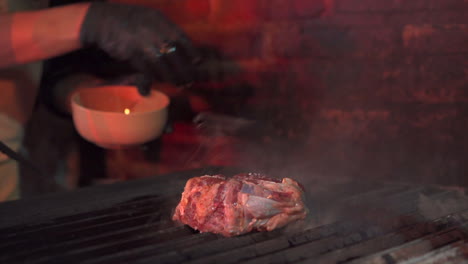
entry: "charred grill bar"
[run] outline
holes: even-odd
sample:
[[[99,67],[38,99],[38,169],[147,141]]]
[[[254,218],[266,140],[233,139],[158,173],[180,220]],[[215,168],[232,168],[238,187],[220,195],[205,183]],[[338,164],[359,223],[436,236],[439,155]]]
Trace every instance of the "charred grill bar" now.
[[[175,224],[170,218],[182,191],[185,180],[196,175],[220,172],[213,169],[187,172],[113,185],[93,187],[68,194],[54,195],[37,200],[8,203],[0,206],[0,263],[221,263],[449,263],[466,263],[465,256],[468,252],[466,227],[468,223],[468,201],[463,190],[401,184],[349,183],[331,184],[326,188],[333,194],[333,199],[322,197],[306,186],[311,197],[307,201],[312,214],[305,223],[292,225],[280,230],[263,233],[253,233],[231,238],[225,238],[212,234],[195,232],[188,227]]]

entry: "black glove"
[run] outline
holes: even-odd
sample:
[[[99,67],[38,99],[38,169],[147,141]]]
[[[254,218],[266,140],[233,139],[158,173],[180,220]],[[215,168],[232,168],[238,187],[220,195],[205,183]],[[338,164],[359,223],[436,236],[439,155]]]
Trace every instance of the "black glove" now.
[[[194,48],[186,35],[175,25],[157,11],[146,7],[112,3],[91,3],[83,23],[80,35],[81,41],[84,46],[96,46],[117,60],[127,61],[139,73],[132,79],[142,95],[148,95],[153,79],[172,83],[176,85],[183,85],[194,81],[196,65],[200,58],[198,51]]]

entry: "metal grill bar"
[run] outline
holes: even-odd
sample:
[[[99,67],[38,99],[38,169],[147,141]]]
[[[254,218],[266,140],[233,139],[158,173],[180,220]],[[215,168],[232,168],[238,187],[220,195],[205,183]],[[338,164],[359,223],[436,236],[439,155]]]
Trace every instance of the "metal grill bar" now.
[[[449,244],[441,248],[437,249],[418,257],[412,258],[402,262],[402,264],[417,264],[415,263],[423,264],[427,264],[432,263],[430,264],[461,263],[466,263],[468,262],[465,258],[466,254],[468,251],[468,245],[464,244],[464,241],[457,241],[457,242]]]
[[[73,225],[81,223],[85,225],[94,220],[105,222],[114,218],[120,219],[124,214],[130,214],[134,211],[140,210],[145,207],[153,207],[160,204],[164,201],[162,197],[155,196],[157,197],[147,197],[119,205],[106,209],[93,211],[75,215],[67,216],[55,219],[52,223],[42,223],[30,226],[19,226],[1,229],[0,228],[0,233],[7,234],[4,238],[17,237],[29,233],[50,231],[50,229],[54,229],[62,227],[69,228],[73,228]],[[0,241],[1,243],[6,241]]]
[[[382,242],[388,242],[390,238],[395,237],[409,240],[417,238],[430,233],[432,230],[423,225],[418,224],[402,229],[397,232],[393,232],[384,236],[379,236],[376,234],[370,233],[365,230],[357,230],[356,232],[344,236],[339,234],[323,239],[318,240],[291,248],[284,251],[278,251],[273,254],[253,259],[250,261],[244,263],[286,263],[314,257],[316,262],[318,256],[330,252],[334,252],[327,258],[339,258],[343,260],[353,257],[354,256],[345,256],[353,249],[352,245],[356,245],[356,247],[365,241]],[[215,261],[207,261],[203,260],[198,263],[215,263]]]
[[[445,260],[463,261],[467,248],[464,242],[466,235],[465,229],[468,224],[468,204],[457,212],[452,212],[450,216],[433,219],[423,216],[419,210],[419,198],[421,194],[438,200],[457,199],[458,195],[452,191],[435,188],[412,187],[403,185],[389,186],[351,188],[341,185],[335,190],[346,190],[335,197],[333,203],[340,208],[352,208],[355,214],[349,215],[346,211],[336,216],[334,223],[327,223],[314,227],[297,226],[293,228],[261,233],[254,233],[232,238],[224,238],[211,234],[200,234],[185,226],[177,225],[170,220],[171,213],[180,195],[161,197],[156,196],[142,197],[107,208],[58,218],[52,221],[28,226],[18,226],[0,229],[0,263],[85,263],[91,264],[122,263],[293,263],[341,263],[402,263],[409,264],[422,262],[433,263],[441,263]]]
[[[323,264],[328,263],[343,263],[352,259],[358,258],[362,256],[390,248],[392,248],[405,243],[414,239],[425,240],[434,237],[442,236],[449,232],[457,232],[456,228],[447,229],[431,235],[431,228],[421,228],[418,230],[414,230],[415,227],[411,227],[400,231],[399,233],[394,232],[381,237],[377,237],[363,242],[350,247],[346,247],[339,250],[332,251],[331,253],[325,254],[319,257],[317,263]],[[459,239],[454,237],[449,237],[456,239],[452,241]],[[447,242],[448,240],[443,240]]]
[[[163,242],[193,234],[191,231],[184,227],[176,227],[174,228],[161,230],[153,234],[141,239],[119,241],[93,247],[80,248],[69,251],[65,254],[52,258],[54,259],[46,258],[37,263],[72,263],[78,259],[82,261],[95,258],[104,255],[114,254],[121,251],[129,250],[153,243],[163,243]]]
[[[104,264],[123,263],[133,263],[134,259],[148,257],[169,252],[173,249],[177,247],[182,248],[187,248],[207,242],[215,240],[218,238],[216,235],[210,234],[200,234],[196,236],[191,236],[183,237],[179,239],[175,238],[172,240],[162,244],[150,244],[137,248],[130,250],[125,251],[115,254],[107,255],[99,257],[81,263],[91,264],[94,263]]]

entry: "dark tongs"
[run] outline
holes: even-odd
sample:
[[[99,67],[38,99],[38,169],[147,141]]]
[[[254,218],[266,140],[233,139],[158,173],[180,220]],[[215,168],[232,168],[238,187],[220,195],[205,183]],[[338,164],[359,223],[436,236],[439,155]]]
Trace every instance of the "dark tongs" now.
[[[9,147],[4,143],[0,140],[0,151],[10,158],[16,161],[20,164],[26,166],[30,168],[40,175],[41,177],[45,177],[45,173],[36,165],[19,153],[15,151]]]

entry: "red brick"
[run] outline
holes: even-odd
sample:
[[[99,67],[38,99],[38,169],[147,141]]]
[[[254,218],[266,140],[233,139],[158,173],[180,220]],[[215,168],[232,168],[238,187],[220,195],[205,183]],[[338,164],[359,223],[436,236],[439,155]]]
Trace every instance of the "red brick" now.
[[[331,16],[321,18],[320,21],[324,23],[337,25],[348,26],[355,28],[366,27],[371,27],[375,28],[385,26],[383,27],[394,26],[403,26],[407,24],[461,24],[466,23],[466,11],[462,10],[452,10],[448,11],[434,10],[427,10],[419,12],[384,12],[380,13],[376,12],[361,12],[355,13],[351,12],[336,13]]]
[[[468,7],[467,2],[463,0],[414,0],[410,1],[404,0],[336,0],[335,6],[337,11],[359,12],[370,11],[389,11],[402,10],[406,11],[413,10],[423,10],[436,9],[440,11],[442,9],[453,9],[460,8],[467,9]]]
[[[357,105],[354,109],[332,108],[323,108],[319,115],[314,116],[314,125],[311,129],[309,140],[312,144],[319,142],[339,142],[343,145],[356,144],[368,145],[367,150],[372,146],[378,146],[382,143],[389,147],[388,141],[398,144],[404,144],[408,147],[427,151],[428,146],[435,149],[442,150],[446,148],[451,148],[461,143],[458,133],[462,133],[466,126],[464,125],[457,127],[453,125],[456,120],[464,119],[463,113],[460,113],[459,108],[453,105],[449,106],[444,106],[396,105],[386,108],[361,108]],[[338,146],[331,144],[328,149],[334,152],[339,150]]]
[[[255,103],[280,105],[286,97],[295,102],[296,106],[306,113],[313,113],[317,105],[324,107],[383,107],[394,104],[402,104],[423,103],[428,105],[462,103],[468,102],[468,94],[466,90],[467,77],[465,70],[468,66],[466,57],[449,56],[445,57],[430,57],[423,56],[411,58],[399,58],[391,60],[347,59],[343,60],[305,60],[301,62],[292,61],[285,64],[279,63],[274,70],[274,65],[270,65],[269,72],[257,73],[248,81],[257,87]]]
[[[260,14],[265,20],[292,19],[308,18],[310,19],[318,17],[324,12],[326,8],[324,0],[291,0],[287,1],[281,0],[259,0],[261,3],[261,7]]]
[[[398,53],[401,48],[400,37],[397,29],[393,27],[382,27],[380,28],[372,28],[352,29],[348,31],[347,39],[343,40],[355,50],[349,50],[351,54],[358,56],[381,57],[388,57]]]
[[[293,0],[295,1],[290,1],[292,4],[294,8],[295,12],[298,17],[312,18],[321,14],[327,8],[324,0]]]
[[[289,18],[293,16],[294,16],[294,10],[291,4],[291,1],[271,0],[262,0],[261,2],[262,8],[262,12],[261,14],[263,18],[268,19],[282,19]]]
[[[368,138],[365,140],[372,141],[369,137],[371,136],[375,139],[377,136],[371,127],[376,123],[384,124],[389,122],[392,117],[392,112],[388,109],[366,109],[358,108],[354,109],[326,108],[327,109],[322,109],[317,117],[318,121],[325,125],[329,126],[328,129],[323,129],[328,132],[325,136],[331,136],[337,138],[341,138],[345,137],[351,140],[361,137],[364,133]],[[389,129],[385,130],[391,134],[396,133]],[[329,133],[333,131],[337,132],[341,132],[336,134]]]
[[[180,0],[176,1],[164,0],[112,0],[112,2],[129,3],[145,6],[150,8],[154,8],[160,10],[172,20],[177,23],[192,23],[200,21],[207,21],[209,17],[211,11],[210,4],[210,0]]]
[[[466,149],[467,144],[465,139],[459,135],[464,133],[466,126],[455,126],[464,114],[456,114],[459,110],[456,106],[427,108],[409,104],[403,111],[395,111],[380,108],[372,109],[323,109],[324,113],[336,113],[335,118],[325,119],[317,116],[310,131],[309,139],[307,143],[309,152],[303,156],[318,163],[314,168],[325,165],[333,168],[334,172],[348,175],[356,173],[360,177],[366,175],[373,178],[386,172],[405,171],[406,180],[418,174],[424,175],[424,179],[440,177],[441,171],[453,176],[452,166],[464,167],[466,157],[460,157],[460,150]],[[371,118],[370,112],[382,113],[382,117],[388,112],[388,119]],[[402,109],[402,106],[394,105],[394,109]],[[330,169],[325,169],[326,173],[330,173]],[[460,173],[458,176],[463,177],[464,173]],[[413,124],[424,124],[418,126]]]
[[[274,24],[266,25],[264,29],[263,39],[262,56],[263,58],[276,57],[290,57],[300,53],[301,47],[300,48],[302,37],[301,28],[301,24],[286,23],[281,24]]]
[[[278,56],[279,57],[296,57],[300,58],[313,57],[328,57],[361,56],[385,57],[390,55],[397,51],[402,49],[401,44],[399,41],[400,33],[396,28],[389,27],[373,28],[351,28],[329,24],[313,23],[294,23],[272,24],[265,27],[264,40],[264,57]]]
[[[166,0],[108,0],[108,2],[124,3],[129,4],[144,5],[142,6],[156,7],[162,5],[170,1]]]
[[[226,81],[233,78],[233,77],[237,79],[239,75],[244,71],[236,62],[227,60],[221,61],[213,59],[207,59],[204,63],[200,65],[198,70],[199,78],[201,82],[209,82],[208,84],[204,83],[203,85],[208,89],[213,90],[222,89]],[[224,83],[218,83],[222,81]]]
[[[232,24],[251,24],[256,23],[259,19],[259,15],[260,8],[259,1],[251,0],[238,0],[234,1],[222,0],[211,0],[211,23]]]
[[[264,61],[257,59],[243,59],[231,60],[226,58],[224,59],[210,59],[206,61],[200,66],[200,70],[203,75],[202,77],[213,81],[213,84],[205,83],[202,85],[212,90],[222,89],[226,82],[244,82],[249,83],[259,88],[264,88],[265,80],[272,79],[271,76],[278,75],[277,71],[287,66],[279,62]],[[222,79],[222,84],[214,82]],[[266,74],[270,74],[265,78],[264,78]]]
[[[407,56],[391,58],[383,60],[364,58],[322,59],[294,60],[284,63],[271,64],[260,71],[255,71],[255,67],[248,67],[249,82],[256,87],[256,94],[255,103],[280,104],[286,97],[296,102],[297,107],[301,108],[304,112],[313,112],[316,104],[325,107],[383,107],[394,104],[406,104],[421,103],[429,105],[440,104],[459,104],[468,102],[468,93],[466,89],[468,61],[466,56],[451,55],[453,56]]]
[[[427,56],[398,58],[383,60],[353,59],[326,61],[316,63],[310,62],[309,71],[323,80],[328,99],[322,104],[341,105],[347,105],[376,106],[387,103],[415,103],[436,104],[468,102],[468,93],[465,88],[468,78],[466,71],[468,67],[467,56]]]
[[[194,23],[200,21],[208,21],[211,10],[209,0],[185,0],[181,1],[171,1],[160,7],[161,10],[170,18],[176,22],[180,24]]]
[[[239,59],[242,58],[246,58],[257,57],[261,52],[261,35],[255,31],[251,31],[249,32],[207,32],[192,34],[192,39],[197,45],[211,47],[216,49],[224,57]]]
[[[427,53],[438,54],[455,53],[468,52],[468,25],[464,24],[450,24],[442,25],[420,24],[418,25],[405,25],[402,31],[402,36],[404,47],[412,52],[419,53]]]

